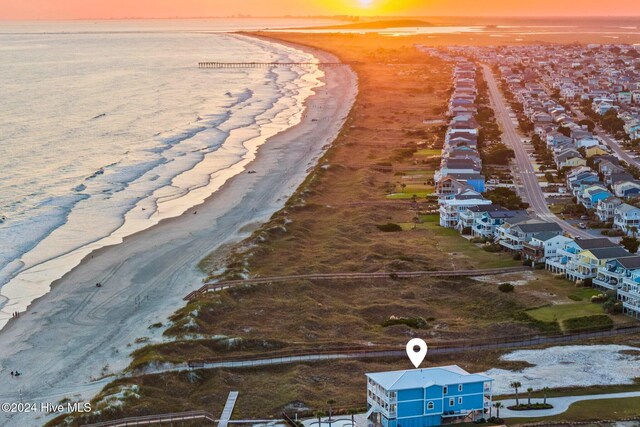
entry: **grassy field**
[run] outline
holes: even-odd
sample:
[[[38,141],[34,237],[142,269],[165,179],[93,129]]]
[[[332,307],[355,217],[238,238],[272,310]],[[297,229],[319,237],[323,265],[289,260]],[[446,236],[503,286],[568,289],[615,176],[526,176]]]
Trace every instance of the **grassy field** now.
[[[534,310],[527,311],[528,314],[535,319],[545,322],[552,322],[556,321],[561,323],[567,319],[598,314],[603,314],[602,306],[598,304],[586,303],[575,303],[573,304],[565,304],[542,307]]]
[[[413,198],[421,199],[425,199],[428,195],[433,194],[434,190],[433,186],[425,186],[425,188],[409,187],[401,192],[397,193],[393,193],[386,196],[386,198],[396,200],[401,199],[415,199]]]
[[[544,300],[524,292],[501,293],[496,285],[465,278],[421,278],[415,279],[364,281],[345,281],[339,284],[323,281],[261,285],[231,289],[206,295],[188,305],[174,316],[173,325],[167,333],[180,337],[196,334],[201,337],[231,337],[215,341],[210,339],[180,341],[146,347],[136,352],[133,367],[153,361],[182,361],[186,359],[225,357],[231,355],[239,356],[277,351],[320,349],[328,345],[337,346],[396,345],[400,348],[411,336],[427,337],[432,344],[441,341],[522,335],[537,332],[537,327],[521,314],[528,308],[538,306]],[[398,324],[386,327],[386,322],[395,317],[406,319],[422,319],[424,326],[419,328]],[[451,301],[455,301],[456,309],[451,309]]]
[[[438,149],[420,149],[413,155],[418,156],[440,156],[442,150]]]
[[[515,418],[506,420],[506,425],[515,425],[525,423],[561,421],[589,421],[612,420],[617,420],[640,417],[640,396],[634,398],[614,399],[592,400],[573,403],[566,412],[556,416],[536,418]]]
[[[619,393],[636,391],[640,391],[640,378],[636,378],[633,384],[621,384],[603,385],[583,387],[571,387],[554,389],[550,389],[547,393],[547,397],[577,396],[614,393]],[[502,395],[494,396],[494,400],[503,400],[515,398],[515,394],[510,394],[508,395]],[[536,400],[543,398],[543,394],[540,390],[532,392],[532,397]],[[521,399],[524,394],[520,394]]]

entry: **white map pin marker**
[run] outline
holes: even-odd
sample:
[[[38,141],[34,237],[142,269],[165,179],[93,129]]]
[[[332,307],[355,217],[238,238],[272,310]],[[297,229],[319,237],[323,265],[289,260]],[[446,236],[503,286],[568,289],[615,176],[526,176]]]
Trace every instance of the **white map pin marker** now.
[[[409,341],[406,346],[406,351],[409,358],[415,367],[418,368],[423,361],[427,353],[428,348],[426,342],[419,338],[414,338]],[[419,348],[416,352],[416,347]]]

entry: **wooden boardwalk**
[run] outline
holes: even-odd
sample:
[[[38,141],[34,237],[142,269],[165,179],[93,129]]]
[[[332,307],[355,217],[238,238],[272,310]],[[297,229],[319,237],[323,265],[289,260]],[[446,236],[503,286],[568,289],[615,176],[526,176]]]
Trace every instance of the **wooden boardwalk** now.
[[[198,67],[202,69],[222,69],[245,68],[272,68],[291,67],[298,66],[302,67],[321,66],[343,66],[349,64],[338,62],[323,62],[319,63],[311,62],[199,62]]]
[[[228,427],[229,422],[234,409],[235,405],[238,395],[238,391],[231,391],[228,396],[227,400],[224,407],[219,421],[217,427]]]
[[[425,277],[453,277],[484,276],[497,274],[512,273],[530,270],[530,267],[519,266],[514,267],[510,267],[487,269],[465,270],[441,270],[419,271],[382,272],[366,273],[334,273],[306,274],[283,276],[261,277],[246,279],[224,281],[220,282],[208,283],[184,297],[184,300],[190,301],[207,292],[214,292],[233,287],[252,284],[279,283],[292,282],[302,280],[327,280],[331,281],[344,280],[359,280],[394,279]]]

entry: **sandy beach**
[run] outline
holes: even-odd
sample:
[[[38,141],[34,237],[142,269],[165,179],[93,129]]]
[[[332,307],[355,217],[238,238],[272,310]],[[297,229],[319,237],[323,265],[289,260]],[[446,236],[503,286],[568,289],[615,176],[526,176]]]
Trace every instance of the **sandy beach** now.
[[[17,321],[10,322],[0,333],[0,376],[0,402],[57,402],[66,397],[75,400],[88,400],[113,378],[104,375],[116,374],[128,366],[130,353],[145,343],[134,343],[145,336],[151,342],[162,341],[161,329],[149,329],[150,325],[158,322],[166,324],[168,316],[184,305],[183,296],[202,285],[203,274],[197,267],[198,261],[213,251],[243,239],[281,207],[304,179],[342,127],[357,94],[357,79],[350,67],[325,68],[324,86],[306,101],[306,110],[301,123],[273,137],[259,149],[257,157],[247,168],[256,174],[243,173],[231,179],[209,199],[178,217],[162,221],[158,225],[127,238],[121,244],[100,249],[84,259],[80,265],[53,284],[51,292],[33,303]],[[0,426],[38,426],[50,419],[41,413],[16,415],[0,414]],[[324,52],[300,46],[323,62],[337,62],[337,58]],[[24,373],[18,380],[9,375],[13,369]]]

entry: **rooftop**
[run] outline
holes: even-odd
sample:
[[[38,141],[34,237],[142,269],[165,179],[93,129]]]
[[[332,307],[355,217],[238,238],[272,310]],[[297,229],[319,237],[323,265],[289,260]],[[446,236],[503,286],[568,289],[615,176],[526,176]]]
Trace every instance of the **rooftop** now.
[[[436,385],[444,386],[454,384],[460,384],[477,382],[494,381],[490,378],[482,374],[471,374],[456,365],[439,367],[409,370],[391,371],[365,374],[366,376],[374,381],[388,391],[420,388],[424,388]]]

